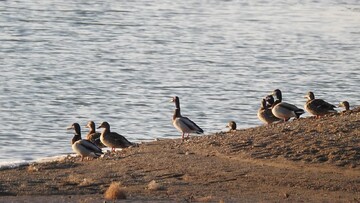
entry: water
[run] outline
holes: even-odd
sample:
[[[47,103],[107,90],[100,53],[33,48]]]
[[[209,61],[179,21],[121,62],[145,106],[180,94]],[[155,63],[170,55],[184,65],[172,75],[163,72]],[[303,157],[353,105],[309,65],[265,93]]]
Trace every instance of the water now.
[[[0,133],[0,163],[36,160],[40,158],[71,153],[70,141],[74,132],[65,130],[74,122],[80,122],[85,137],[86,133],[85,125],[88,120],[94,120],[97,125],[103,121],[108,121],[113,130],[136,142],[158,138],[179,138],[180,134],[171,124],[174,104],[169,102],[172,96],[179,95],[183,114],[191,118],[208,133],[224,130],[228,120],[235,120],[240,128],[262,125],[256,116],[261,98],[279,87],[283,92],[284,100],[302,107],[305,101],[303,97],[307,91],[313,91],[316,96],[335,104],[346,99],[352,104],[359,104],[360,65],[360,4],[356,1],[272,1],[260,0],[244,2],[228,1],[167,0],[163,1],[86,1],[78,0],[67,2],[56,0],[43,1],[1,0],[0,5],[0,119],[2,127]]]

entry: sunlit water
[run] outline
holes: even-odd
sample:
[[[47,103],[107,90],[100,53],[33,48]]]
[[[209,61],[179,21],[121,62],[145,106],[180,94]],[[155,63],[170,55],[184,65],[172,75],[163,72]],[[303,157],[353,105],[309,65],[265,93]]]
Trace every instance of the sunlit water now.
[[[86,134],[85,123],[93,119],[97,125],[103,121],[109,121],[112,130],[122,134],[132,141],[152,140],[156,138],[180,138],[180,133],[170,124],[175,104],[169,102],[172,96],[179,95],[183,115],[192,119],[208,133],[225,130],[226,122],[235,119],[240,129],[262,125],[256,116],[261,98],[277,88],[282,89],[284,100],[302,107],[305,101],[303,97],[309,89],[317,96],[335,104],[346,99],[352,104],[359,104],[360,64],[360,6],[358,1],[258,1],[181,1],[177,0],[159,1],[83,1],[79,0],[71,1],[51,0],[47,1],[1,0],[0,5],[0,117],[1,121],[0,142],[0,163],[35,160],[39,158],[71,153],[70,141],[74,132],[65,130],[73,121],[81,124],[84,138]]]

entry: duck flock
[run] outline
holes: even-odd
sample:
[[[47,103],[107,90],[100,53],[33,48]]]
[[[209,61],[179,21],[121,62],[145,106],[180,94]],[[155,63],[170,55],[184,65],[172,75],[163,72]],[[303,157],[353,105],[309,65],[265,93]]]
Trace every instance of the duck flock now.
[[[92,158],[96,158],[102,155],[103,153],[101,148],[108,147],[112,149],[111,151],[114,152],[116,148],[126,148],[138,145],[129,141],[123,136],[115,132],[110,132],[110,124],[107,122],[102,122],[98,128],[103,128],[102,133],[96,132],[95,122],[89,121],[85,127],[90,129],[85,139],[81,139],[81,129],[79,123],[73,123],[68,129],[74,129],[74,136],[71,142],[73,151],[81,156],[81,162],[85,157]],[[260,108],[257,113],[259,120],[266,124],[271,124],[275,122],[285,122],[293,118],[299,118],[305,111],[292,104],[282,101],[282,93],[278,88],[269,95],[262,99]],[[189,138],[190,133],[201,134],[205,132],[194,122],[188,118],[181,115],[180,108],[180,98],[176,96],[172,98],[171,102],[175,103],[175,108],[172,120],[173,126],[182,133],[182,141]],[[307,100],[304,107],[307,112],[315,116],[315,118],[319,118],[327,114],[336,113],[335,106],[321,99],[315,99],[314,92],[308,92],[306,96]],[[347,101],[344,101],[339,104],[339,107],[344,107],[346,111],[351,107]],[[227,126],[232,130],[236,130],[236,124],[234,121],[230,121]],[[274,98],[275,95],[276,101]]]

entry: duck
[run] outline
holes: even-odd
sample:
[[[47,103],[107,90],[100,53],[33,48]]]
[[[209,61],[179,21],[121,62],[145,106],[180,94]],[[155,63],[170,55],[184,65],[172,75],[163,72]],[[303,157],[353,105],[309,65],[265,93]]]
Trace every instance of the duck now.
[[[101,142],[100,138],[101,134],[102,133],[96,132],[95,123],[92,121],[88,121],[87,125],[84,127],[89,128],[89,131],[86,136],[86,139],[92,142],[97,146],[100,148],[102,148],[107,147]]]
[[[99,157],[103,154],[102,150],[93,143],[91,141],[82,139],[81,136],[81,132],[80,125],[77,123],[73,123],[70,127],[66,128],[69,129],[67,130],[74,129],[75,132],[71,142],[73,151],[79,155],[81,156],[81,162],[86,157],[98,158]]]
[[[333,108],[335,108],[337,107],[321,99],[315,99],[314,93],[310,91],[306,94],[305,98],[307,98],[307,101],[304,106],[305,110],[316,117],[316,118],[320,118],[320,117],[330,113],[334,113],[338,112]]]
[[[110,129],[110,125],[108,122],[104,121],[99,125],[98,129],[100,128],[104,128],[104,129],[101,134],[100,139],[103,144],[108,147],[112,149],[112,152],[115,152],[115,148],[127,148],[131,146],[134,146],[134,144],[126,139],[125,137],[115,132],[111,132]]]
[[[269,109],[271,109],[272,106],[275,101],[273,95],[268,95],[265,97],[266,103],[266,107]],[[262,103],[261,101],[261,105],[262,107]]]
[[[289,120],[289,119],[293,117],[298,118],[303,114],[305,113],[305,111],[292,104],[284,102],[282,102],[282,94],[281,90],[277,89],[275,89],[272,94],[272,95],[276,96],[277,100],[272,104],[271,110],[274,116],[278,118],[283,120],[285,122]]]
[[[349,111],[350,109],[350,105],[348,101],[344,101],[340,102],[341,103],[337,106],[339,107],[343,107],[346,109],[343,111]]]
[[[176,110],[175,108],[172,120],[173,125],[176,129],[182,133],[182,141],[184,141],[185,137],[186,132],[187,133],[187,137],[186,138],[189,138],[190,134],[191,133],[195,133],[200,134],[204,133],[203,129],[202,129],[194,122],[188,118],[181,115],[180,108],[180,101],[178,96],[176,96],[172,98],[172,102],[176,103],[175,104]]]
[[[265,98],[267,99],[263,98],[261,102],[261,107],[258,109],[257,116],[261,122],[262,121],[264,123],[269,125],[270,124],[281,120],[273,115],[271,108],[272,104],[274,103],[274,99],[272,95],[270,95]]]
[[[236,122],[234,121],[229,121],[226,127],[229,128],[229,131],[235,131],[237,127]]]

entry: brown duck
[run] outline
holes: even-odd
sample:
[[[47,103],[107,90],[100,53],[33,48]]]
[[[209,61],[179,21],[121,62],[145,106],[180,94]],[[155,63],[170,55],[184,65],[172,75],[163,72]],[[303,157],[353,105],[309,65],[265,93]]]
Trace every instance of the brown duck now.
[[[267,99],[262,99],[261,103],[261,107],[259,109],[257,113],[257,118],[258,116],[259,120],[266,124],[270,124],[274,122],[276,122],[282,120],[274,116],[271,110],[272,109],[268,107],[271,106],[272,106],[274,102],[274,98],[270,95],[265,98]],[[268,102],[268,106],[267,104]]]
[[[87,125],[84,127],[89,128],[89,131],[86,136],[86,139],[92,142],[97,146],[101,148],[107,147],[101,142],[100,138],[101,134],[102,133],[96,132],[95,123],[92,121],[88,121]]]
[[[103,144],[108,147],[112,149],[112,152],[116,151],[115,150],[115,148],[126,148],[132,146],[134,146],[134,144],[129,141],[123,136],[115,132],[111,132],[110,130],[110,126],[108,122],[102,122],[100,126],[97,128],[104,128],[104,129],[101,134],[100,139]]]
[[[304,106],[305,110],[316,117],[316,118],[320,118],[320,117],[330,113],[334,113],[338,112],[333,108],[335,108],[337,107],[321,99],[315,99],[314,93],[310,91],[310,93],[309,91],[305,97],[306,99],[307,97],[307,101]]]

